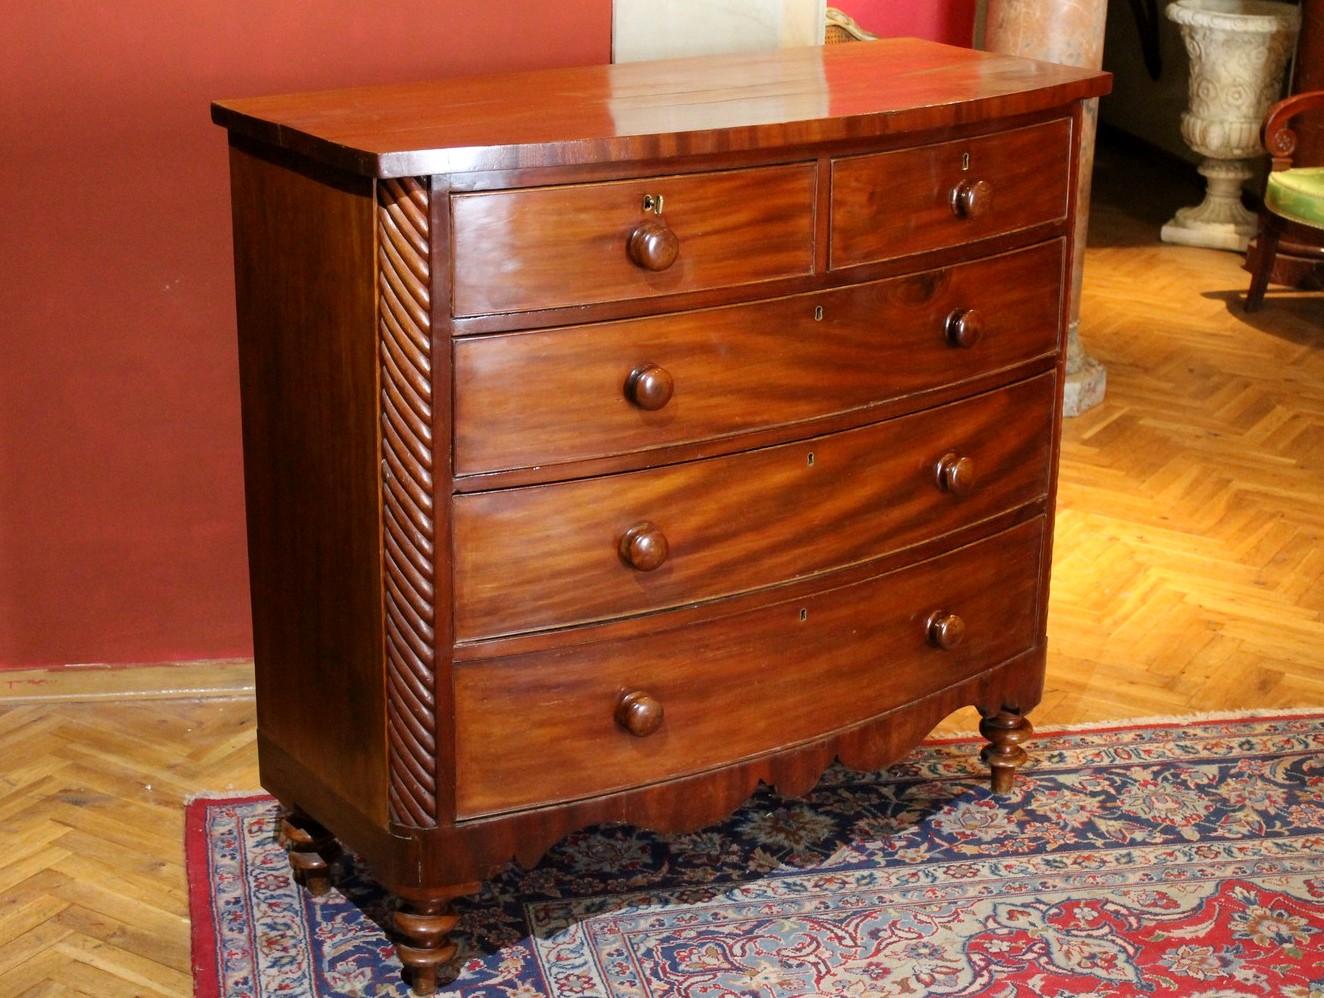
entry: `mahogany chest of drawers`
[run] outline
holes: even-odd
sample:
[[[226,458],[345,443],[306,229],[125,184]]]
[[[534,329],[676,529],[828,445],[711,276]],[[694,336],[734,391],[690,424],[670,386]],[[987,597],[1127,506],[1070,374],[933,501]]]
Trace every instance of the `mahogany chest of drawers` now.
[[[513,856],[529,863],[570,829],[611,820],[676,830],[719,820],[762,781],[803,793],[833,759],[872,768],[898,758],[954,708],[977,705],[996,789],[1009,788],[1043,683],[1046,602],[1081,102],[1106,90],[1107,75],[906,40],[762,54],[570,70],[216,103],[212,116],[229,130],[262,783],[290,809],[285,831],[297,874],[320,891],[338,840],[360,853],[398,898],[399,954],[421,994],[454,953],[447,904]]]

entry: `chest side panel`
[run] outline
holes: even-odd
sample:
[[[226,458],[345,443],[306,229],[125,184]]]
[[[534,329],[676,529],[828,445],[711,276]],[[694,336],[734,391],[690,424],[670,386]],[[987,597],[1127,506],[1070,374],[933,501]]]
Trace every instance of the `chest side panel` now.
[[[382,611],[378,455],[377,338],[376,333],[373,183],[232,146],[231,167],[248,532],[260,733],[301,764],[324,775],[326,785],[375,821],[385,821],[387,808],[381,671]]]

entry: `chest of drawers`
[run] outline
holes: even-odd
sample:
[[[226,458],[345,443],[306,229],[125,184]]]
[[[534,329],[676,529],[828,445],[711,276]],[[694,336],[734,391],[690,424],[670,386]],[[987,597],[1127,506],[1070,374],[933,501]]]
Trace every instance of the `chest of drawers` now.
[[[398,898],[398,950],[418,992],[429,993],[454,950],[447,904],[512,857],[531,863],[562,834],[594,822],[625,821],[672,831],[715,822],[764,782],[801,794],[833,759],[873,768],[898,758],[954,708],[979,707],[995,789],[1009,788],[1043,683],[1045,619],[1080,103],[1106,90],[1106,75],[906,40],[858,45],[220,102],[212,114],[229,132],[262,783],[290,809],[285,831],[297,875],[320,891],[339,841],[359,852]]]

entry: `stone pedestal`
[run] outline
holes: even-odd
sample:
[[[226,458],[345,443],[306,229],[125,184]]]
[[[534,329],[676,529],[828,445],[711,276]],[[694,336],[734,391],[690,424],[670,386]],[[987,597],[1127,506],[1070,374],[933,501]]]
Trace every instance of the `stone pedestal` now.
[[[989,50],[1094,69],[1101,67],[1107,0],[988,0],[985,24],[984,47]],[[1077,190],[1078,204],[1074,241],[1072,292],[1069,311],[1067,377],[1065,388],[1064,415],[1073,417],[1102,402],[1106,387],[1106,368],[1085,352],[1079,337],[1081,292],[1097,118],[1097,100],[1086,101],[1080,139],[1080,165]]]
[[[1106,393],[1107,371],[1102,363],[1085,353],[1079,338],[1079,318],[1070,321],[1068,332],[1067,378],[1064,388],[1064,417],[1074,417],[1101,403]]]
[[[1301,20],[1298,7],[1270,0],[1178,0],[1167,7],[1166,16],[1179,25],[1190,59],[1189,109],[1182,116],[1182,139],[1204,159],[1198,170],[1207,180],[1206,198],[1198,205],[1179,209],[1172,220],[1162,227],[1160,237],[1165,242],[1243,252],[1258,226],[1256,217],[1241,205],[1241,186],[1254,175],[1254,161],[1261,153],[1259,134],[1265,112],[1281,92],[1284,71]]]

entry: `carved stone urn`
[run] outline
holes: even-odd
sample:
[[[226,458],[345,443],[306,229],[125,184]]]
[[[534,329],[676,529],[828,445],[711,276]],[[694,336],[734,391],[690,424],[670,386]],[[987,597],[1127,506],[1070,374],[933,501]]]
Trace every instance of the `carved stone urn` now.
[[[1254,175],[1254,159],[1260,155],[1259,130],[1268,107],[1280,95],[1284,71],[1300,25],[1299,7],[1270,0],[1178,0],[1166,7],[1166,16],[1179,25],[1190,60],[1189,107],[1182,117],[1181,130],[1184,141],[1204,158],[1198,170],[1207,180],[1206,198],[1198,205],[1179,209],[1174,218],[1161,228],[1162,241],[1243,252],[1257,228],[1257,218],[1240,203],[1242,184]]]

